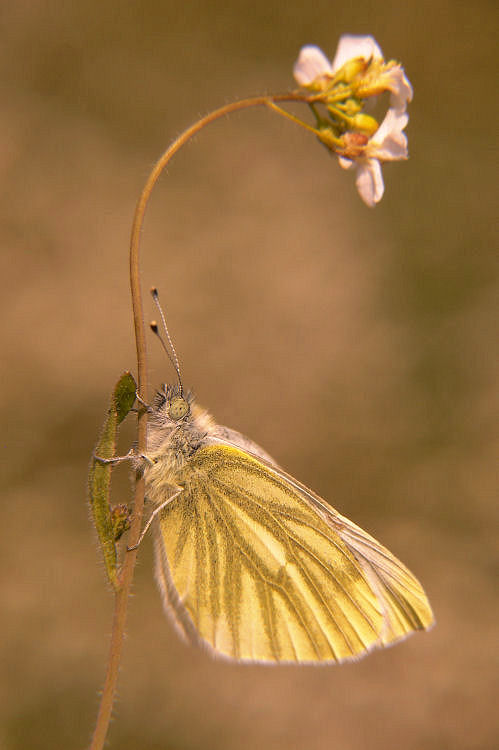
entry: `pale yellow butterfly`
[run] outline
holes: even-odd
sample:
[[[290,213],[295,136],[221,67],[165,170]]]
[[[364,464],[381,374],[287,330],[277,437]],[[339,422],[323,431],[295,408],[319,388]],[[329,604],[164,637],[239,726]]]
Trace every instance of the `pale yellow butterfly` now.
[[[390,645],[415,631],[429,629],[433,623],[433,613],[422,586],[412,573],[385,547],[280,468],[258,445],[234,430],[217,425],[209,414],[196,405],[191,394],[184,395],[179,375],[179,386],[163,386],[150,410],[144,469],[147,496],[155,509],[151,517],[154,533],[157,578],[167,613],[187,642],[204,647],[211,655],[240,661],[268,663],[332,663],[359,658],[374,648]],[[168,333],[178,375],[178,361]]]

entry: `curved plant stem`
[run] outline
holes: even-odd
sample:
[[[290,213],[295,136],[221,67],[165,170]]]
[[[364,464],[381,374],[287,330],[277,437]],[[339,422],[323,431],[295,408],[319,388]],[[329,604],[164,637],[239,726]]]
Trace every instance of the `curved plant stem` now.
[[[140,237],[147,205],[153,189],[163,170],[174,155],[203,128],[215,121],[236,111],[258,106],[265,106],[285,116],[289,116],[285,111],[275,107],[275,102],[303,102],[309,104],[320,99],[320,97],[301,93],[289,93],[278,95],[253,97],[237,101],[215,110],[202,118],[182,133],[168,148],[159,159],[150,174],[137,203],[131,234],[130,251],[130,281],[136,345],[138,373],[138,393],[142,400],[147,404],[147,365],[146,342],[139,269],[139,253]],[[126,552],[115,601],[110,648],[105,681],[95,729],[91,744],[90,750],[101,750],[106,739],[113,706],[123,643],[129,595],[136,561],[136,549]],[[141,529],[144,501],[144,479],[137,475],[135,486],[134,507],[129,536],[129,546],[133,547],[138,541]],[[143,453],[146,449],[147,412],[143,409],[138,412],[138,452]],[[291,118],[295,123],[303,125],[297,118]]]

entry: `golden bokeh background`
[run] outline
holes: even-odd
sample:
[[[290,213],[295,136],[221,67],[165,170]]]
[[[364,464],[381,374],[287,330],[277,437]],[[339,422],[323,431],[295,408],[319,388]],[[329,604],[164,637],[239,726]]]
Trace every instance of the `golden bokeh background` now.
[[[386,55],[402,61],[415,89],[408,129],[411,160],[385,168],[386,197],[374,211],[364,207],[351,179],[308,134],[266,111],[249,111],[214,124],[178,155],[156,190],[143,233],[143,285],[160,287],[187,382],[218,420],[256,439],[287,469],[391,548],[423,580],[436,614],[437,628],[353,665],[319,668],[261,668],[218,663],[180,643],[165,620],[153,579],[151,539],[141,547],[109,747],[124,750],[260,748],[454,750],[491,748],[498,733],[497,478],[493,462],[497,382],[493,221],[495,175],[492,166],[497,11],[493,2],[359,2],[255,0],[251,3],[84,0],[81,4],[19,0],[3,4],[0,61],[2,137],[0,143],[2,296],[2,659],[0,742],[2,750],[85,748],[94,724],[107,653],[112,606],[86,504],[86,469],[114,382],[123,370],[135,367],[127,273],[128,238],[134,206],[149,169],[170,140],[199,115],[242,96],[293,87],[291,68],[302,43],[317,43],[332,56],[340,33],[373,33]],[[155,342],[150,340],[150,387],[172,377],[171,367]],[[116,502],[128,496],[127,471],[116,481]],[[123,432],[124,447],[134,438],[131,426]],[[146,296],[147,316],[155,315]]]

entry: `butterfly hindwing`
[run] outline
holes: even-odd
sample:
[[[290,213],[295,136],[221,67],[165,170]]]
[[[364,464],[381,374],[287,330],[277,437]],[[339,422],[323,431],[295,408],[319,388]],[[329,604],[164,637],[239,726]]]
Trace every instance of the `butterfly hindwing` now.
[[[431,612],[422,588],[410,572],[374,539],[327,506],[318,497],[279,468],[232,445],[218,444],[201,447],[188,459],[175,480],[184,491],[160,512],[156,539],[157,575],[168,611],[188,641],[198,643],[229,659],[265,662],[338,662],[359,657],[374,647],[387,644],[432,623]]]

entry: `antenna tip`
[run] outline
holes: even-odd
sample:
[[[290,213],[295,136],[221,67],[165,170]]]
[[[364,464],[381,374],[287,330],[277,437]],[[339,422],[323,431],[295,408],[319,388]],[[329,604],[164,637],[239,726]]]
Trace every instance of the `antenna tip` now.
[[[150,323],[150,327],[153,333],[157,334],[158,332],[158,325],[156,321],[151,321]]]
[[[157,288],[153,286],[152,288],[151,286],[150,292],[153,298],[158,298],[158,292]]]

